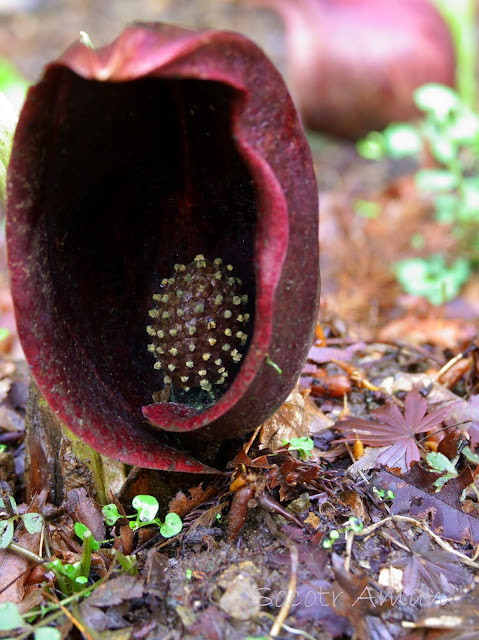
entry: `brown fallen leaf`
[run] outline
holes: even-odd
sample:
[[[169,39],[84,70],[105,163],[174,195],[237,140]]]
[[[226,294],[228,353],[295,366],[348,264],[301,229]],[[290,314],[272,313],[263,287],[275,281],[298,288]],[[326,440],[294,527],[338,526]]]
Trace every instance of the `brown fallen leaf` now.
[[[393,342],[399,340],[418,345],[430,344],[443,349],[448,349],[452,351],[463,350],[477,334],[473,323],[459,318],[450,319],[439,317],[436,310],[436,315],[429,315],[425,317],[419,317],[413,308],[405,316],[391,321],[382,328],[379,333],[379,340],[386,342]]]
[[[22,556],[8,548],[0,550],[0,602],[12,602],[17,604],[21,602],[24,596],[24,586],[33,565],[34,564]],[[18,525],[15,534],[15,540],[16,544],[34,553],[38,554],[41,537],[41,533],[35,534],[30,534],[22,525]],[[28,511],[31,513],[42,513],[49,490],[45,489],[42,493],[31,502]]]
[[[462,491],[473,482],[473,475],[468,467],[462,473],[448,481],[439,492],[429,493],[435,480],[442,475],[425,469],[420,464],[416,463],[411,470],[399,477],[386,470],[381,471],[377,479],[379,488],[393,491],[395,496],[390,508],[391,514],[405,513],[424,519],[431,518],[433,531],[447,539],[464,543],[468,541],[474,544],[479,543],[479,515],[474,511],[468,512],[467,505],[461,502]]]
[[[285,401],[272,417],[265,421],[261,428],[259,440],[260,440],[259,448],[268,448],[275,451],[283,447],[283,440],[289,441],[292,438],[299,438],[305,436],[309,436],[309,419],[305,409],[305,400],[299,389],[297,384]]]

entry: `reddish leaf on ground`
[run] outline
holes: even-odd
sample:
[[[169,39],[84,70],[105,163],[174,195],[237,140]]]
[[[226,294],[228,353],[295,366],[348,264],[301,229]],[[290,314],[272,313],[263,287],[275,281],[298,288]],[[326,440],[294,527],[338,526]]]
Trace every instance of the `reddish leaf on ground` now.
[[[340,421],[335,425],[337,429],[343,432],[347,441],[354,441],[358,438],[365,444],[378,447],[390,445],[377,459],[377,463],[393,468],[399,468],[402,472],[406,472],[413,462],[420,460],[420,454],[415,438],[416,434],[429,431],[440,424],[451,410],[453,403],[449,403],[427,412],[428,406],[427,401],[415,390],[408,393],[405,398],[404,414],[400,411],[396,405],[390,402],[372,413],[377,420],[367,420],[354,417],[350,417]]]
[[[410,597],[418,588],[421,582],[425,583],[433,593],[453,593],[453,584],[460,585],[466,585],[472,577],[458,561],[456,556],[452,553],[440,550],[430,550],[430,541],[429,536],[425,531],[412,545],[412,554],[392,562],[393,565],[404,569],[403,580],[403,594]]]
[[[391,506],[391,515],[403,513],[421,518],[432,518],[432,529],[442,537],[459,542],[469,541],[475,544],[479,543],[479,517],[475,511],[466,512],[467,505],[461,501],[462,491],[473,482],[473,477],[469,468],[465,469],[460,475],[448,481],[439,492],[430,494],[426,491],[440,474],[427,471],[417,463],[409,472],[399,477],[386,470],[381,471],[378,477],[378,486],[383,489],[394,491],[395,497]],[[430,474],[430,485],[426,480]]]

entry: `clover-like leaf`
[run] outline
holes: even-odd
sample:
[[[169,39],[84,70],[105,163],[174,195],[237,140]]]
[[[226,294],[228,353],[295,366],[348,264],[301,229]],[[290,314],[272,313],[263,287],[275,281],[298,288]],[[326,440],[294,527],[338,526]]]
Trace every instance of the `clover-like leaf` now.
[[[367,420],[354,417],[350,417],[340,421],[336,424],[336,428],[344,433],[345,440],[354,441],[358,438],[365,444],[378,447],[389,445],[387,449],[381,453],[376,462],[391,468],[397,467],[404,472],[408,470],[413,462],[419,460],[420,456],[415,435],[428,431],[440,424],[450,411],[454,403],[447,404],[427,412],[428,407],[427,402],[417,391],[411,391],[406,395],[403,414],[395,404],[389,403],[373,412],[375,420]]]
[[[18,605],[12,602],[4,602],[0,604],[0,631],[9,631],[20,628],[24,627],[24,622],[19,610]]]
[[[119,512],[116,505],[112,503],[105,505],[102,509],[102,514],[107,525],[112,526],[120,519],[123,517]]]
[[[42,529],[44,521],[42,515],[38,513],[27,513],[21,516],[25,527],[28,532],[32,534],[40,533]]]
[[[10,518],[9,520],[0,521],[0,549],[4,549],[8,547],[13,538],[14,528],[13,522]]]
[[[160,532],[163,537],[167,538],[172,537],[180,532],[182,528],[183,524],[181,519],[179,515],[173,512],[169,512],[165,517],[165,523],[160,527]]]
[[[153,496],[147,495],[138,495],[133,498],[132,502],[132,506],[136,509],[138,513],[138,517],[141,522],[147,522],[152,521],[155,517],[158,511],[159,507],[158,501]]]

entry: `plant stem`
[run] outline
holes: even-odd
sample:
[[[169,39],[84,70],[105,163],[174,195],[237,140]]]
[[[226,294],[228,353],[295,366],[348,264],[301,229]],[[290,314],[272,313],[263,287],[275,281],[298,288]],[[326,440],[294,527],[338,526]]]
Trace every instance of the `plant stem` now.
[[[92,550],[93,546],[93,537],[90,531],[86,531],[83,535],[83,550],[82,557],[81,561],[80,574],[88,579],[90,571]]]
[[[457,90],[463,101],[472,109],[477,109],[476,60],[478,50],[475,26],[476,10],[476,0],[456,0],[452,2],[448,0],[433,0],[447,22],[453,38],[456,55],[456,80]]]
[[[17,117],[14,109],[4,94],[0,92],[0,204],[4,205],[6,197],[6,179],[7,169],[10,157],[13,135],[17,121]]]

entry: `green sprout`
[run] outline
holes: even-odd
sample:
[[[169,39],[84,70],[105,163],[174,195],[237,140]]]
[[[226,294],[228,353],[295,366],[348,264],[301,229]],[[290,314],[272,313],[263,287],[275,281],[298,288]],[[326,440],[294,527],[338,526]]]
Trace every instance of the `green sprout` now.
[[[479,267],[479,176],[479,114],[452,88],[438,84],[432,83],[418,88],[414,94],[415,103],[424,114],[424,120],[418,124],[392,123],[382,133],[372,132],[357,144],[358,153],[369,159],[415,157],[418,162],[429,151],[437,162],[437,168],[422,168],[417,171],[415,177],[418,190],[431,196],[434,204],[434,215],[437,223],[449,225],[460,247],[461,257],[447,263],[442,256],[434,255],[427,258],[414,258],[402,260],[395,265],[394,270],[397,278],[407,293],[425,297],[431,304],[438,305],[453,299],[470,276],[472,270]],[[417,238],[412,238],[411,245],[417,246]]]
[[[276,363],[271,360],[268,354],[266,354],[265,359],[267,364],[274,368],[280,376],[282,374],[282,370]]]
[[[0,508],[8,512],[6,513],[14,513],[11,517],[0,521],[0,549],[5,549],[9,546],[13,539],[15,523],[18,521],[22,521],[27,531],[31,534],[40,533],[44,524],[43,515],[36,513],[31,513],[19,514],[15,499],[11,496],[8,496],[9,504],[5,504],[4,500],[0,497]]]
[[[323,540],[322,545],[324,548],[329,549],[333,546],[334,542],[340,538],[341,534],[344,534],[346,538],[350,531],[355,534],[359,534],[364,527],[364,523],[358,518],[352,515],[340,530],[333,529],[328,532],[328,536]]]
[[[304,436],[299,438],[291,438],[288,443],[288,440],[283,440],[282,444],[285,446],[289,444],[289,451],[298,451],[299,455],[302,460],[306,460],[312,455],[312,451],[314,447],[314,443],[312,439],[308,437]]]
[[[351,516],[347,522],[345,524],[345,530],[348,531],[352,531],[356,534],[360,533],[364,527],[364,523],[358,517],[352,516]]]
[[[81,44],[82,44],[93,50],[95,49],[90,37],[87,32],[84,31],[80,31],[80,40]]]
[[[395,497],[395,493],[391,490],[390,489],[386,491],[383,489],[378,489],[375,487],[373,487],[373,493],[382,501],[393,500]]]
[[[181,530],[183,525],[180,517],[176,513],[171,512],[166,515],[164,522],[159,518],[156,517],[159,507],[159,503],[153,496],[147,495],[138,495],[133,498],[132,505],[137,513],[131,516],[125,516],[132,521],[128,525],[135,530],[145,526],[155,525],[159,527],[161,535],[166,538],[172,537],[178,534]],[[118,519],[124,517],[118,511],[116,505],[112,504],[108,504],[102,508],[102,513],[106,523],[110,526],[114,525]]]

